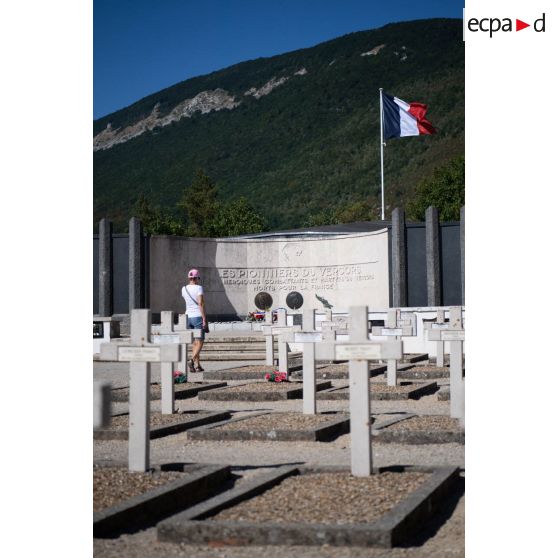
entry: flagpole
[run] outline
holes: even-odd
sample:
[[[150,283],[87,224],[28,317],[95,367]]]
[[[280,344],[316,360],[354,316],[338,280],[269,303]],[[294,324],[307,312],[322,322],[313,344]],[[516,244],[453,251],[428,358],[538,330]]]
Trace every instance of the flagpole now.
[[[384,145],[383,136],[383,120],[384,122],[383,113],[383,99],[382,94],[383,88],[379,88],[380,100],[380,134],[381,156],[381,219],[384,220],[385,219],[384,200],[384,173],[383,150]]]

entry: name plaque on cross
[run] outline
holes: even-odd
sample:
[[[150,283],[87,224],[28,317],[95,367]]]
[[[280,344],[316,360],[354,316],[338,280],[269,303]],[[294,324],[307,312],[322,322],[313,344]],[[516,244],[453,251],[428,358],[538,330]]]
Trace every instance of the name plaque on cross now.
[[[432,323],[431,325],[430,323],[430,328],[436,330],[436,329],[441,330],[448,329],[449,327],[449,323]]]
[[[265,335],[279,335],[283,333],[287,333],[293,331],[300,331],[301,326],[278,326],[262,325],[261,329],[264,336]]]
[[[403,336],[403,329],[401,328],[382,328],[381,331],[381,336]]]
[[[118,347],[118,356],[117,360],[121,362],[159,362],[161,357],[161,351],[160,347]]]
[[[323,335],[319,332],[294,332],[294,343],[312,343],[321,342],[323,339]]]
[[[381,354],[381,345],[377,344],[352,344],[350,345],[336,345],[335,349],[336,359],[339,360],[358,360],[379,359]]]
[[[441,341],[465,341],[465,330],[442,330],[440,333]]]

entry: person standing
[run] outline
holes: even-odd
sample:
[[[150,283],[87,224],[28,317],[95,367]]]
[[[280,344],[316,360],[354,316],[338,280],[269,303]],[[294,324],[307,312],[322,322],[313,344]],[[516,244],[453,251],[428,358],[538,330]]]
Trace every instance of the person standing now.
[[[205,337],[205,330],[207,327],[207,321],[205,308],[204,291],[200,283],[201,279],[200,272],[196,269],[191,269],[188,273],[188,284],[182,288],[182,295],[186,304],[186,312],[188,319],[188,329],[196,329],[200,330],[200,337],[194,338],[192,349],[192,357],[188,364],[190,372],[203,372],[204,370],[200,364],[200,353],[202,349]]]

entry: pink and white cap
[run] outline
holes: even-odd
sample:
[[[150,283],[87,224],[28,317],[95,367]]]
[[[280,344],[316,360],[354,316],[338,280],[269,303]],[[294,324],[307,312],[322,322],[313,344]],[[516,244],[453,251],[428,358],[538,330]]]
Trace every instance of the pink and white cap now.
[[[188,273],[188,278],[199,278],[200,276],[200,274],[198,270],[196,269],[191,269]]]

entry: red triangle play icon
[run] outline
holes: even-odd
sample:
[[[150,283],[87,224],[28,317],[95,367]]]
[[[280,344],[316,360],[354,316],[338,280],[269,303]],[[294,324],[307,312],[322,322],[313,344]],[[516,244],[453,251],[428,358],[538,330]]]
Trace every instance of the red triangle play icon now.
[[[519,31],[526,28],[530,26],[530,24],[524,22],[518,19],[516,19],[516,31]]]

